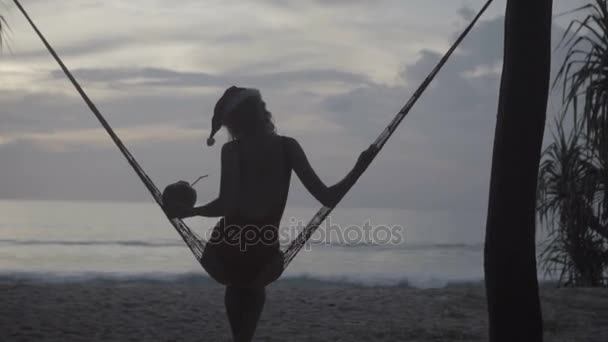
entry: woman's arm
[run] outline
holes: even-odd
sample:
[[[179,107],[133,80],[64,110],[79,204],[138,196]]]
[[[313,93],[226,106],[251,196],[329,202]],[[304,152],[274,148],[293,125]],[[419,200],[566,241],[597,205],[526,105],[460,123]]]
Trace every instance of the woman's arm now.
[[[185,206],[175,206],[168,209],[170,218],[188,218],[196,216],[213,217],[219,217],[223,216],[223,212],[219,198],[212,201],[205,205],[197,207],[192,208]]]
[[[224,216],[223,213],[221,202],[219,198],[218,198],[202,206],[196,207],[192,209],[192,216],[217,217]]]
[[[289,155],[291,159],[291,164],[296,174],[308,191],[321,203],[325,206],[332,207],[340,200],[345,193],[354,183],[358,174],[363,171],[372,155],[371,148],[361,154],[354,168],[341,181],[330,187],[326,186],[321,180],[311,166],[303,150],[298,142],[292,138],[288,138],[288,143]]]
[[[238,209],[238,200],[239,178],[240,167],[238,159],[238,154],[236,143],[226,143],[222,148],[221,159],[221,169],[220,192],[219,197],[205,205],[193,208],[176,208],[172,214],[173,217],[186,218],[195,216],[214,217],[218,217],[234,215]]]

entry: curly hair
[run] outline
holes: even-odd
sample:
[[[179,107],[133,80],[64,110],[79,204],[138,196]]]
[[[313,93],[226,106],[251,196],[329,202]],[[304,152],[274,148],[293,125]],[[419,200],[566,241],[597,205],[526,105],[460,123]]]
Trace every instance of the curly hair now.
[[[256,97],[252,97],[245,100],[240,104],[228,115],[223,119],[223,124],[227,129],[232,139],[238,139],[249,136],[263,134],[276,134],[276,129],[272,118],[272,114],[267,110],[265,102],[260,98]]]

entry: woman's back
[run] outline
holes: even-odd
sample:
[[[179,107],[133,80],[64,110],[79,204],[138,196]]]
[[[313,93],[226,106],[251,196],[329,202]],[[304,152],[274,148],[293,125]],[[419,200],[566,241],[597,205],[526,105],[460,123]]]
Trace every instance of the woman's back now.
[[[270,134],[261,136],[242,139],[228,143],[235,144],[239,167],[238,202],[238,212],[240,216],[252,219],[260,219],[274,217],[279,220],[283,212],[289,188],[291,170],[286,143],[286,138],[275,134]]]

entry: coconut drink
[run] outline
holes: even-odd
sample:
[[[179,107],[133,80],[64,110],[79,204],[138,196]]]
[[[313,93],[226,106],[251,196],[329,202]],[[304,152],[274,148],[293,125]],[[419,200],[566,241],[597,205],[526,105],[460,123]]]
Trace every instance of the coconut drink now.
[[[164,189],[162,196],[163,204],[169,209],[184,207],[193,208],[195,204],[197,199],[197,195],[196,191],[188,182],[184,181],[179,181],[169,185]]]

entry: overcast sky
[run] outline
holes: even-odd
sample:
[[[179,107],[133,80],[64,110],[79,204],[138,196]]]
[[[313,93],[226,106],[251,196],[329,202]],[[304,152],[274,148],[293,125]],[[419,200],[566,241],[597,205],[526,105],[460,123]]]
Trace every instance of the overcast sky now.
[[[213,199],[218,193],[220,143],[212,148],[205,147],[214,102],[230,84],[260,88],[281,134],[294,136],[301,142],[317,172],[326,183],[338,181],[352,166],[358,154],[374,140],[485,0],[389,0],[375,1],[347,0],[166,1],[22,0],[24,6],[159,188],[178,179],[192,180],[207,172],[212,175],[198,186],[200,200]],[[505,1],[497,0],[447,65],[372,166],[345,200],[343,206],[398,208],[422,210],[485,211],[502,55],[502,45]],[[8,1],[0,7],[11,27],[9,47],[0,58],[0,198],[57,199],[149,200],[149,195],[12,3]],[[290,204],[317,206],[296,179],[290,197]],[[556,0],[554,14],[573,8],[584,1]],[[566,22],[564,18],[555,21],[555,42]],[[554,54],[554,68],[560,63],[564,52]],[[549,116],[559,109],[557,102],[551,104]]]

